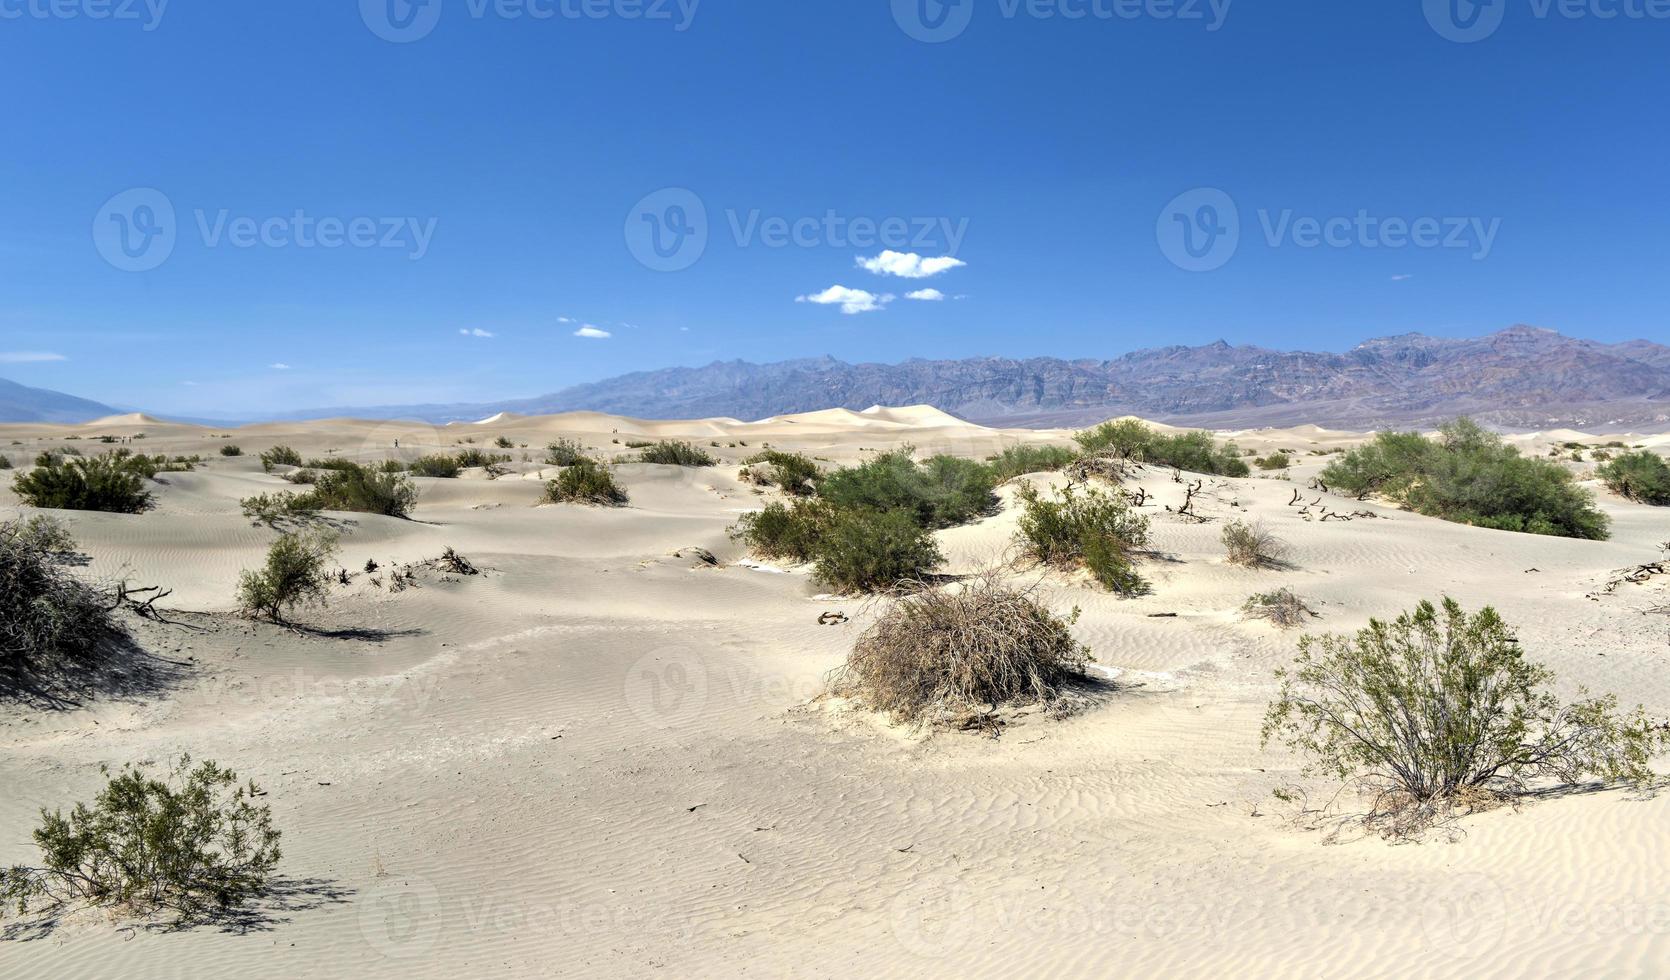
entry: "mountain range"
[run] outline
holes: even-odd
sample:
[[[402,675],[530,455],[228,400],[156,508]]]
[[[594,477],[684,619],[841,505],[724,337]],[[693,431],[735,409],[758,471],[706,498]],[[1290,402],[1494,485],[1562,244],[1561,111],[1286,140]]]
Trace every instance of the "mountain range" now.
[[[1223,428],[1307,423],[1354,428],[1428,424],[1465,413],[1504,428],[1603,427],[1653,431],[1670,428],[1670,347],[1642,340],[1611,344],[1563,336],[1555,331],[1520,325],[1481,338],[1449,339],[1415,333],[1369,340],[1344,353],[1280,351],[1219,343],[1139,350],[1111,360],[1013,359],[912,360],[899,364],[852,364],[828,357],[763,364],[734,361],[634,373],[533,398],[490,403],[333,408],[275,416],[284,419],[337,417],[416,418],[434,422],[474,420],[502,412],[533,415],[586,410],[649,418],[731,417],[747,420],[827,408],[927,404],[972,421],[1022,427],[1076,426],[1127,413],[1172,423]],[[0,397],[0,413],[12,407]]]
[[[28,387],[0,378],[0,421],[14,422],[76,423],[118,414],[118,410],[100,403],[50,390]]]

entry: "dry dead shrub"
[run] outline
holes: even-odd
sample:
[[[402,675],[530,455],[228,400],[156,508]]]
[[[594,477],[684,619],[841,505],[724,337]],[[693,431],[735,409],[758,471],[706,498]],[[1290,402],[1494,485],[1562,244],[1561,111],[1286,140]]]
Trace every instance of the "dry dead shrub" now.
[[[1063,621],[1035,600],[1031,593],[1007,586],[988,574],[950,589],[923,590],[903,597],[861,637],[846,662],[831,678],[831,692],[850,698],[872,710],[889,712],[895,720],[915,725],[963,721],[972,716],[988,715],[1001,706],[1019,704],[1053,705],[1059,701],[1066,682],[1081,675],[1091,658],[1089,649],[1072,638],[1071,629],[1078,612]]]
[[[1226,547],[1227,559],[1231,564],[1248,568],[1271,568],[1283,566],[1287,550],[1286,544],[1260,523],[1249,523],[1234,521],[1225,526],[1220,539]]]
[[[1273,592],[1257,594],[1250,597],[1243,606],[1243,615],[1249,619],[1265,619],[1281,629],[1290,629],[1303,626],[1309,617],[1316,617],[1317,613],[1308,607],[1300,597],[1290,589],[1285,587]]]

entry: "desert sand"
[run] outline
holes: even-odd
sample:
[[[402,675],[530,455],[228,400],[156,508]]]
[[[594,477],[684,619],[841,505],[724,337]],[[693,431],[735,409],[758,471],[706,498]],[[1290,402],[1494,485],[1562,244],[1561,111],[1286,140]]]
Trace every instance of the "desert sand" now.
[[[1111,683],[1106,697],[1072,717],[1024,716],[998,736],[912,731],[822,697],[823,683],[881,604],[819,595],[804,570],[746,566],[726,527],[768,499],[738,479],[736,463],[765,443],[845,464],[895,446],[981,457],[1018,442],[1067,444],[1070,433],[985,430],[922,407],[736,420],[646,422],[589,413],[454,425],[341,420],[214,430],[128,415],[82,426],[0,426],[0,447],[17,465],[74,435],[89,454],[101,435],[146,437],[134,449],[208,456],[198,472],[163,474],[154,511],[138,516],[60,513],[92,560],[82,574],[168,587],[172,626],[139,623],[135,635],[160,662],[146,689],[62,705],[0,704],[0,865],[29,859],[37,810],[87,799],[103,784],[99,766],[190,755],[217,760],[262,783],[285,841],[280,887],[244,921],[169,932],[84,913],[0,943],[0,977],[1037,976],[1647,977],[1670,972],[1670,799],[1614,790],[1565,793],[1462,819],[1455,838],[1404,845],[1364,836],[1333,844],[1271,791],[1293,785],[1325,799],[1333,787],[1301,777],[1295,756],[1259,746],[1260,719],[1297,637],[1238,614],[1249,594],[1291,586],[1321,614],[1308,630],[1350,631],[1439,595],[1498,608],[1570,697],[1580,684],[1670,716],[1670,629],[1663,580],[1589,598],[1616,570],[1653,559],[1670,535],[1670,514],[1595,490],[1615,529],[1606,543],[1547,538],[1457,526],[1374,503],[1327,502],[1379,516],[1322,523],[1289,502],[1336,450],[1364,436],[1307,427],[1226,434],[1247,448],[1297,450],[1291,474],[1209,481],[1201,525],[1165,513],[1184,493],[1168,471],[1146,472],[1157,555],[1142,562],[1154,594],[1119,600],[1069,576],[1015,569],[1061,612],[1082,608],[1076,630]],[[501,435],[517,445],[508,476],[418,481],[423,494],[412,521],[340,514],[343,565],[359,574],[296,632],[232,616],[238,570],[258,566],[275,533],[240,516],[239,498],[289,487],[253,456],[276,443],[367,462],[490,443]],[[724,459],[713,469],[620,465],[630,507],[540,506],[542,446],[561,435],[613,456],[631,439],[690,438]],[[1231,517],[1261,519],[1291,546],[1288,571],[1229,567],[1217,535]],[[939,535],[955,573],[1003,560],[1017,515],[1004,512]],[[428,574],[396,594],[358,569],[432,559],[450,545],[487,571],[474,578]],[[1513,437],[1533,453],[1566,441],[1662,444],[1666,438],[1551,432]],[[0,518],[22,510],[0,480]],[[820,627],[823,612],[845,612],[850,622]],[[248,455],[216,455],[229,440]]]

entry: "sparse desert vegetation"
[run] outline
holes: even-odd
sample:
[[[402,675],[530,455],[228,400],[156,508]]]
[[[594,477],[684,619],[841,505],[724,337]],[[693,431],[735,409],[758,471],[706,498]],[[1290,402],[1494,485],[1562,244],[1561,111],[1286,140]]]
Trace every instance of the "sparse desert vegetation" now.
[[[574,503],[604,506],[620,506],[628,502],[628,494],[616,481],[610,468],[593,460],[582,458],[567,467],[553,480],[547,483],[545,500],[551,503]]]
[[[1018,524],[1017,539],[1025,555],[1042,564],[1066,569],[1085,568],[1105,589],[1122,594],[1138,594],[1148,586],[1135,567],[1135,553],[1147,545],[1149,534],[1149,519],[1135,512],[1121,496],[1092,487],[1080,489],[1069,487],[1047,497],[1030,484],[1021,489],[1019,499],[1024,510]]]
[[[1124,460],[1203,474],[1244,478],[1251,472],[1234,443],[1218,443],[1209,432],[1190,431],[1166,435],[1139,421],[1125,419],[1110,422],[1078,434],[1075,438],[1085,454],[1093,456],[1106,454]]]
[[[665,440],[652,444],[645,445],[640,455],[641,462],[653,464],[693,467],[711,467],[717,464],[715,458],[699,447],[687,442]],[[629,443],[629,448],[635,448]]]
[[[154,499],[144,483],[157,472],[155,463],[145,457],[137,457],[125,450],[117,450],[95,457],[66,457],[45,453],[37,459],[34,469],[15,476],[13,487],[25,504],[39,508],[137,514],[149,508]]]
[[[290,613],[300,606],[322,603],[328,595],[332,584],[329,563],[337,553],[338,539],[333,532],[317,529],[282,534],[270,547],[262,569],[242,572],[237,589],[237,601],[244,615],[263,618],[276,623],[285,622]]]
[[[1273,568],[1283,566],[1288,549],[1287,545],[1264,525],[1259,522],[1248,522],[1236,520],[1226,524],[1221,533],[1221,540],[1226,550],[1226,559],[1230,564],[1246,568]]]
[[[264,471],[270,473],[278,466],[301,467],[303,463],[303,457],[294,449],[284,445],[278,445],[260,453],[259,457]]]
[[[1623,497],[1642,503],[1658,506],[1670,505],[1670,466],[1658,453],[1639,451],[1617,456],[1597,469],[1597,474],[1609,489]]]
[[[0,521],[0,677],[14,680],[37,673],[58,671],[93,659],[104,645],[123,634],[106,596],[71,573],[70,566],[76,545],[65,526],[49,517]]]
[[[1263,619],[1282,629],[1293,629],[1304,625],[1317,615],[1300,596],[1286,586],[1273,592],[1256,594],[1248,598],[1241,610],[1247,619]]]

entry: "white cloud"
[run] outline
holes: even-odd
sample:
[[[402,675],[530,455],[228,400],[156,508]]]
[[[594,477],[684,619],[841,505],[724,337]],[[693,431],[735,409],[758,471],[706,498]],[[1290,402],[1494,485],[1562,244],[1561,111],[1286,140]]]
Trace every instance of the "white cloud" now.
[[[573,336],[582,338],[593,339],[608,339],[612,337],[611,333],[590,324],[586,324],[574,332]]]
[[[946,295],[937,289],[929,288],[920,290],[914,291],[906,294],[906,298],[912,300],[936,302],[945,301]]]
[[[478,328],[471,329],[459,329],[459,335],[481,338],[491,338],[496,337],[494,333]]]
[[[797,297],[796,302],[823,305],[840,305],[843,314],[850,315],[879,311],[896,298],[892,294],[878,295],[862,290],[849,288],[841,285],[835,285],[818,294]]]
[[[572,319],[568,317],[564,316],[559,316],[557,319],[559,323],[570,324],[576,322]]]
[[[1398,282],[1405,281],[1413,278],[1413,276],[1409,274],[1399,274],[1391,277],[1391,281]]]
[[[281,371],[286,371],[291,369],[291,366],[285,363],[280,362],[269,365],[270,369]]]
[[[874,274],[911,279],[930,278],[951,270],[966,266],[966,262],[949,256],[925,258],[915,253],[903,253],[887,250],[872,258],[859,257],[856,261],[858,266]]]
[[[64,355],[50,352],[39,352],[22,351],[18,352],[0,352],[0,363],[7,363],[12,364],[58,362],[68,360]]]

